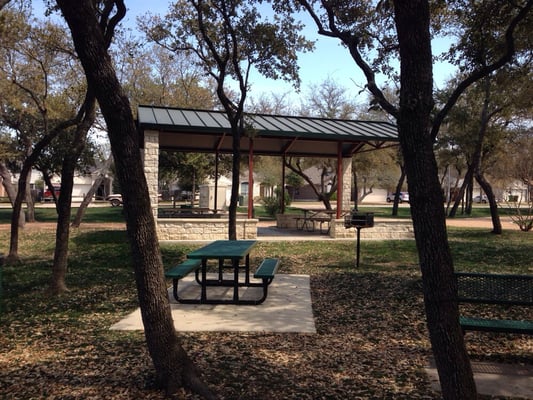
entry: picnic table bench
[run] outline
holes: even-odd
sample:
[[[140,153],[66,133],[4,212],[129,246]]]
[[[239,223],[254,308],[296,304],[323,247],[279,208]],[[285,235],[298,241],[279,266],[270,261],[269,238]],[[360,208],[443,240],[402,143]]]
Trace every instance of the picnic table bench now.
[[[179,264],[173,267],[165,272],[165,277],[173,279],[173,295],[176,301],[180,301],[178,294],[178,286],[179,280],[183,278],[193,271],[195,271],[196,279],[199,283],[199,277],[198,272],[202,264],[200,259],[187,259]]]
[[[303,211],[303,215],[294,217],[296,224],[297,229],[302,230],[306,230],[312,232],[316,231],[316,223],[319,227],[320,234],[329,233],[331,221],[337,211],[333,210],[308,209],[300,209]],[[324,224],[327,227],[324,230]]]
[[[280,259],[276,258],[265,258],[261,263],[254,274],[254,278],[262,280],[263,296],[257,302],[257,304],[260,304],[266,300],[268,293],[268,287],[272,282],[280,264]]]
[[[478,273],[455,272],[458,288],[458,302],[463,303],[494,304],[505,305],[513,307],[533,307],[533,275],[492,274]],[[466,316],[460,315],[460,324],[463,330],[524,334],[533,334],[533,320],[504,319],[484,318],[476,316]]]

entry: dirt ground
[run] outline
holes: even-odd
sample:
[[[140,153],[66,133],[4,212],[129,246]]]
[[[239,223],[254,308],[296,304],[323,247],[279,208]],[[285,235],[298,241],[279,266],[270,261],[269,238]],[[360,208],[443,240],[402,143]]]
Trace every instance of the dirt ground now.
[[[447,226],[454,227],[461,227],[484,228],[491,229],[493,225],[492,224],[492,220],[488,216],[483,218],[452,218],[447,219]],[[513,223],[510,217],[501,217],[502,228],[512,230],[520,230],[517,224]]]

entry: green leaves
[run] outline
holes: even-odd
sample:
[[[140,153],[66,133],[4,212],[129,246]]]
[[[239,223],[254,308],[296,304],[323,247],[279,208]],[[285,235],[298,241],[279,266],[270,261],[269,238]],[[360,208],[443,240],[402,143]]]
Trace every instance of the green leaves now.
[[[188,49],[194,52],[209,75],[220,78],[223,74],[232,79],[243,82],[247,87],[247,71],[253,66],[265,77],[276,79],[284,79],[298,83],[297,53],[313,49],[313,44],[298,33],[303,26],[287,13],[275,14],[269,7],[268,2],[251,1],[247,2],[238,0],[228,1],[213,0],[208,2],[202,1],[181,1],[174,3],[170,12],[164,18],[156,17],[142,27],[150,39],[176,51]]]

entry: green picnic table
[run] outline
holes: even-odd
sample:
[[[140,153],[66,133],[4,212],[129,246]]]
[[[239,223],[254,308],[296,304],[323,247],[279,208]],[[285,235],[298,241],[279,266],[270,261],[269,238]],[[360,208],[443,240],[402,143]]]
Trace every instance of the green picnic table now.
[[[250,278],[250,253],[257,242],[253,240],[217,240],[188,254],[188,260],[167,272],[166,276],[173,279],[174,287],[174,297],[179,303],[200,304],[225,304],[248,305],[258,305],[266,300],[268,292],[268,287],[273,280],[281,261],[276,258],[268,258],[262,261],[253,276],[261,281],[252,282]],[[197,283],[201,286],[201,293],[200,298],[183,298],[178,295],[178,281],[194,269]],[[208,297],[208,287],[233,287],[233,295],[231,299],[224,299]],[[239,291],[240,287],[263,287],[262,297],[257,299],[241,299]],[[217,278],[207,278],[208,261],[216,261],[218,270]],[[232,270],[232,274],[223,275],[226,269]],[[240,271],[244,271],[244,275],[241,280]],[[232,275],[231,279],[226,275]],[[194,262],[198,260],[201,264]]]

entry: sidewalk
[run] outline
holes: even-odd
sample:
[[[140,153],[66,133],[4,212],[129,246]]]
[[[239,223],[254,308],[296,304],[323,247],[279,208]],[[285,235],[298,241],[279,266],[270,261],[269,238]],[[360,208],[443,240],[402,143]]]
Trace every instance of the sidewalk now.
[[[300,240],[311,241],[337,240],[326,234],[322,234],[317,231],[311,232],[303,230],[276,228],[276,221],[259,221],[257,224],[257,240],[264,241],[285,241],[287,240],[296,241]],[[350,239],[341,239],[345,241]],[[353,238],[355,241],[355,234]]]
[[[533,399],[533,365],[514,365],[497,363],[479,362],[471,362],[478,394],[483,395],[507,397],[526,399]],[[440,384],[434,360],[430,360],[429,366],[424,369],[429,376],[433,389],[440,392]]]
[[[316,330],[313,315],[310,290],[310,279],[309,275],[284,274],[277,274],[270,287],[266,301],[260,305],[200,304],[180,304],[174,300],[171,286],[168,290],[168,294],[173,318],[176,330],[184,332],[277,332],[315,334]],[[144,330],[139,308],[113,325],[110,329],[115,330]],[[188,297],[200,296],[199,287],[190,275],[182,280],[180,293],[186,293]],[[230,292],[229,288],[209,287],[210,298],[225,298]],[[251,287],[242,290],[241,298],[257,298],[257,293],[261,288]]]

